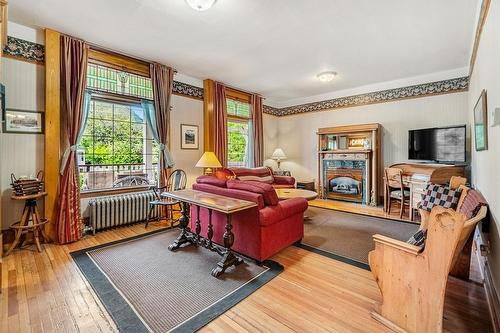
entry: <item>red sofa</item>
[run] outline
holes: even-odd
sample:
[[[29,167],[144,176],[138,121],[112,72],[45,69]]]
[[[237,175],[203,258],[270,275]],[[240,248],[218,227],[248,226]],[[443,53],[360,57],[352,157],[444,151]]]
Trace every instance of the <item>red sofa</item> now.
[[[209,176],[200,176],[193,186],[193,189],[234,198],[255,202],[257,207],[233,214],[232,220],[234,239],[233,250],[259,262],[264,261],[283,249],[302,239],[304,231],[303,224],[303,215],[308,206],[307,200],[303,198],[296,198],[279,201],[275,191],[271,185],[254,181],[224,180]],[[214,234],[213,241],[219,244],[223,244],[223,237],[226,218],[224,214],[213,211],[212,220]],[[202,235],[206,236],[208,221],[208,209],[200,208],[200,218],[202,229]],[[195,231],[195,222],[197,218],[197,206],[191,205],[191,229]]]
[[[242,180],[257,181],[266,183],[271,185],[275,188],[295,188],[295,178],[288,176],[279,176],[273,175],[272,169],[269,167],[259,167],[257,168],[230,168],[229,170],[233,172],[237,179]]]

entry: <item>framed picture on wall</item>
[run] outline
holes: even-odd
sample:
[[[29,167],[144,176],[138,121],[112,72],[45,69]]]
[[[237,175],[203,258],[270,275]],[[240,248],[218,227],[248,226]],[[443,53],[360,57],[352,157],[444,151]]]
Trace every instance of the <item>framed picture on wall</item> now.
[[[486,90],[483,90],[474,108],[474,127],[475,147],[476,151],[487,150],[488,146],[487,123],[487,101]]]
[[[3,129],[4,133],[17,133],[36,134],[40,134],[44,133],[44,112],[31,111],[14,109],[5,109],[3,116]]]
[[[181,149],[199,149],[199,127],[196,125],[181,124]]]

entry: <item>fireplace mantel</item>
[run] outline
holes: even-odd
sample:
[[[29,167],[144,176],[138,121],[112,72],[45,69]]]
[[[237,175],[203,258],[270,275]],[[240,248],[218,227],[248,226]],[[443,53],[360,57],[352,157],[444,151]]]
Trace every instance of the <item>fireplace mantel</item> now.
[[[364,124],[358,125],[322,128],[318,129],[318,170],[319,188],[321,197],[327,199],[349,201],[375,206],[379,204],[382,192],[381,161],[381,124]]]

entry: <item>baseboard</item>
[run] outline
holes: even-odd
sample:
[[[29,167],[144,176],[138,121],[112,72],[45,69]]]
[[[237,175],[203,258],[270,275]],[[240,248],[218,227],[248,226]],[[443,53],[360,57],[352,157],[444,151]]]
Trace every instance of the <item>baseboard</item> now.
[[[500,302],[498,296],[498,294],[493,281],[489,264],[486,261],[484,268],[484,286],[487,300],[490,312],[492,323],[493,328],[495,333],[500,333]]]

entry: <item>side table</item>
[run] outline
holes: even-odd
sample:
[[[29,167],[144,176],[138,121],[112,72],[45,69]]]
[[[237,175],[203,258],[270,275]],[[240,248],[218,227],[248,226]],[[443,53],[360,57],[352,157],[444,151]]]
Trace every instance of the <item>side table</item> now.
[[[41,218],[37,205],[37,200],[47,195],[47,192],[41,192],[36,194],[19,196],[14,195],[10,197],[13,200],[20,200],[25,201],[25,205],[23,211],[20,221],[14,223],[9,227],[15,231],[15,239],[5,255],[8,255],[19,245],[22,234],[33,233],[33,240],[37,248],[38,252],[41,252],[42,250],[39,238],[41,232],[44,239],[45,243],[48,239],[45,234],[43,227],[48,221],[47,219]]]
[[[311,191],[315,191],[315,183],[312,181],[298,181],[296,185],[297,190],[298,189],[302,189]]]

